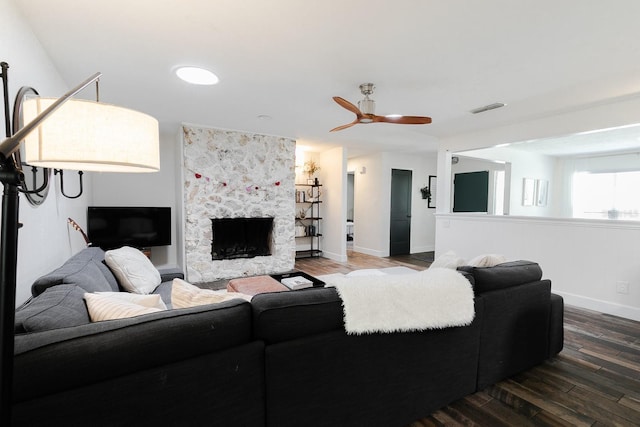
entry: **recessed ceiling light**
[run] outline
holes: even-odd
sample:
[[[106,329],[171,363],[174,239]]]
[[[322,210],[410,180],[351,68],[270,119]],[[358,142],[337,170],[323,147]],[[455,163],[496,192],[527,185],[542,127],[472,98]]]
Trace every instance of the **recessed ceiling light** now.
[[[176,75],[181,79],[187,82],[192,84],[205,85],[214,85],[219,82],[219,78],[215,74],[208,70],[202,68],[196,67],[181,67],[176,70]]]

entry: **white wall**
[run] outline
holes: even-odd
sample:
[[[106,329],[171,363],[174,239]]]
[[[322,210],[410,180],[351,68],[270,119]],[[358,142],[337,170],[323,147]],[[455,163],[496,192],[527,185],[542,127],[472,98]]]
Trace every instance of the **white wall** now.
[[[544,277],[552,281],[552,292],[562,295],[566,303],[633,319],[640,320],[640,248],[640,223],[619,222],[504,216],[479,216],[459,214],[438,214],[435,243],[439,254],[451,249],[461,257],[468,260],[478,255],[493,253],[503,254],[510,260],[524,259],[538,262],[542,268]],[[617,294],[616,287],[618,281],[629,282],[629,294]]]
[[[556,176],[556,158],[506,147],[501,147],[461,152],[460,160],[465,156],[502,161],[511,164],[510,175],[510,200],[509,213],[513,215],[534,216],[557,216],[561,208],[557,200],[554,204],[554,197],[563,191],[561,179]],[[548,202],[546,206],[523,206],[522,202],[524,178],[540,179],[547,180],[549,184],[548,195]],[[453,165],[451,170],[458,172],[457,165]]]
[[[436,175],[436,156],[428,154],[415,154],[378,153],[370,155],[349,159],[347,169],[354,172],[354,251],[381,257],[389,256],[389,248],[391,173],[392,169],[412,170],[412,212],[410,252],[414,253],[435,250],[435,209],[427,209],[427,200],[421,198],[420,188],[428,184],[428,175]],[[364,167],[366,172],[362,173]]]
[[[152,248],[151,261],[158,267],[170,267],[179,266],[184,267],[181,262],[182,244],[182,239],[178,237],[182,222],[181,207],[177,202],[176,194],[180,195],[176,188],[176,182],[183,184],[180,168],[177,163],[176,157],[180,158],[176,148],[179,143],[175,134],[160,134],[160,171],[152,173],[95,173],[93,179],[93,205],[100,206],[166,206],[172,209],[172,224],[171,237],[172,245]]]
[[[319,153],[319,163],[322,168],[318,174],[322,185],[321,189],[322,193],[321,215],[323,219],[321,223],[322,241],[321,249],[324,257],[341,262],[347,262],[346,247],[346,226],[347,204],[347,160],[345,148],[338,147]]]
[[[451,249],[468,258],[482,253],[498,252],[510,258],[527,258],[541,263],[545,276],[552,281],[553,291],[564,295],[567,303],[640,320],[640,276],[638,247],[638,224],[619,222],[548,219],[528,217],[502,217],[450,214],[437,216],[436,225],[436,255]],[[443,140],[438,155],[438,175],[450,176],[451,152],[494,146],[500,144],[562,135],[637,123],[640,109],[640,98],[622,99],[534,120],[468,134],[457,135]],[[440,179],[438,183],[438,213],[449,213],[450,181]],[[629,294],[615,293],[616,281],[629,281]]]
[[[381,152],[376,154],[349,159],[347,169],[355,172],[354,181],[354,251],[380,257],[388,255],[388,243],[389,233],[388,220],[390,205],[388,194],[382,187],[384,179],[388,174],[383,165],[383,156]]]
[[[47,199],[40,207],[32,207],[21,194],[19,218],[24,225],[19,231],[16,303],[19,305],[30,297],[30,287],[34,280],[62,264],[69,256],[85,247],[84,241],[79,233],[66,224],[68,216],[81,223],[85,221],[86,207],[91,201],[91,173],[85,174],[85,193],[81,198],[72,200],[61,196],[58,185],[59,179],[56,177]],[[13,105],[15,95],[21,86],[32,86],[43,96],[60,96],[69,89],[19,12],[11,1],[1,1],[0,9],[0,60],[9,63],[9,75],[10,105]],[[75,173],[70,172],[65,175],[65,191],[73,195],[77,188]],[[0,111],[4,119],[4,109],[0,104]],[[74,85],[79,82],[70,82]]]

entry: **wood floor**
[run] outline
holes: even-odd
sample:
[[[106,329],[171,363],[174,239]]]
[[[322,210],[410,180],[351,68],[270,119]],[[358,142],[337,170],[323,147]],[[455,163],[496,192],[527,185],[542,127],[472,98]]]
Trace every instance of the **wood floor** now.
[[[406,427],[440,426],[640,426],[640,322],[633,321],[565,305],[565,339],[564,350],[557,356],[534,368],[450,404],[424,419],[418,420]],[[360,268],[381,268],[401,265],[420,270],[426,268],[429,263],[408,257],[392,258],[379,258],[350,252],[348,263],[339,263],[325,259],[308,259],[296,261],[296,268],[316,275],[340,272],[345,273]]]

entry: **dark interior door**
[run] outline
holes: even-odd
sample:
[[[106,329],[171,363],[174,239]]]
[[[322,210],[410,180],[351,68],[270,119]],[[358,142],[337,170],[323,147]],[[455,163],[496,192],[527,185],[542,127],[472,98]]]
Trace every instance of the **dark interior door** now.
[[[453,212],[487,212],[488,208],[488,195],[489,175],[489,171],[477,171],[479,172],[459,173],[454,174],[454,201]]]
[[[391,192],[390,234],[390,256],[410,253],[411,219],[411,199],[412,177],[412,171],[404,170],[392,169]]]

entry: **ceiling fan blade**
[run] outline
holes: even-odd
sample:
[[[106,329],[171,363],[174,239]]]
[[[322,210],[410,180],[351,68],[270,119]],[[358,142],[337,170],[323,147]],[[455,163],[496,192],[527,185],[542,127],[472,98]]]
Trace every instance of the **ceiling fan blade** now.
[[[343,125],[339,126],[330,130],[330,132],[339,131],[350,127],[355,125],[359,123],[358,119],[354,120],[356,121]]]
[[[334,96],[333,99],[334,101],[344,108],[352,112],[358,116],[358,117],[362,116],[362,112],[355,105],[344,99],[340,97]]]
[[[374,116],[373,119],[374,122],[379,122],[401,124],[428,124],[432,122],[432,120],[430,117],[418,116]]]

